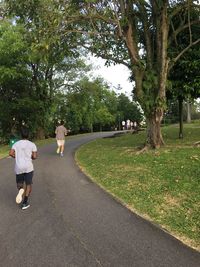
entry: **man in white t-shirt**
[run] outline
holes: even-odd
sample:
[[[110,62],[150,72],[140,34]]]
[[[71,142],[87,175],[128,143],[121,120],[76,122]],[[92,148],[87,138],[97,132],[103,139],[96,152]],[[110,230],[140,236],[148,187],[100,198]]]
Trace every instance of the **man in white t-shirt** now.
[[[67,135],[67,130],[64,126],[64,121],[61,121],[60,125],[57,127],[55,131],[58,148],[57,149],[57,154],[61,153],[60,154],[60,156],[63,156],[65,141],[65,135]]]
[[[22,139],[16,142],[12,147],[9,154],[11,157],[15,158],[15,167],[16,179],[17,187],[19,191],[16,197],[16,203],[20,204],[22,201],[22,209],[26,209],[30,206],[28,202],[28,198],[31,192],[32,188],[32,181],[34,169],[32,161],[33,160],[37,158],[37,149],[36,145],[32,142],[28,140],[29,133],[28,128],[24,127],[21,129],[21,133]]]

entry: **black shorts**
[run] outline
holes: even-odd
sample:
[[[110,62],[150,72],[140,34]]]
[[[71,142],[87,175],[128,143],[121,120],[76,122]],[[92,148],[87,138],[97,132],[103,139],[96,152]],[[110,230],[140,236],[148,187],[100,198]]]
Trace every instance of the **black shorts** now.
[[[23,184],[25,182],[26,185],[30,185],[32,184],[33,172],[32,170],[32,172],[19,174],[16,174],[16,183],[19,184]]]

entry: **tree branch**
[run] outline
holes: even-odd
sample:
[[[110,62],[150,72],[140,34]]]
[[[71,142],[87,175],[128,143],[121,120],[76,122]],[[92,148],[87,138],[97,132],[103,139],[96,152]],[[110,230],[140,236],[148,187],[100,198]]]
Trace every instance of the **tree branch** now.
[[[95,52],[90,48],[83,44],[81,44],[82,46],[83,47],[89,51],[94,54],[98,57],[100,57],[106,60],[110,60],[118,64],[122,64],[129,68],[132,66],[127,62],[123,61],[125,60],[116,59],[118,58],[113,58],[112,55],[100,54],[102,53]]]
[[[191,27],[190,14],[190,9],[189,0],[188,1],[188,21],[189,33],[190,41],[190,45],[192,42],[192,34]]]
[[[150,28],[148,24],[148,19],[147,12],[144,5],[140,5],[139,8],[141,11],[142,17],[142,21],[144,29],[144,34],[146,47],[147,55],[147,65],[148,63],[149,67],[152,67],[152,62],[153,58],[152,53],[152,47],[153,43],[151,43],[151,36],[149,28],[150,30]]]
[[[184,2],[186,3],[180,5],[174,9],[173,8],[173,12],[170,14],[169,18],[170,16],[170,20],[171,19],[179,13],[182,9],[187,8],[189,3],[188,2]],[[192,3],[191,5],[190,3],[190,6],[199,8],[199,5],[197,4]]]
[[[171,61],[172,63],[170,64],[169,71],[173,66],[185,52],[186,52],[193,46],[199,43],[200,42],[200,38],[195,41],[191,43],[177,55],[176,58],[172,59]]]
[[[182,26],[177,29],[176,30],[172,36],[169,40],[168,44],[171,44],[174,38],[175,40],[176,38],[176,36],[182,31],[187,28],[189,28],[189,25],[191,28],[191,25],[198,24],[200,24],[200,20],[194,20],[196,21],[191,21],[191,22],[186,24]]]

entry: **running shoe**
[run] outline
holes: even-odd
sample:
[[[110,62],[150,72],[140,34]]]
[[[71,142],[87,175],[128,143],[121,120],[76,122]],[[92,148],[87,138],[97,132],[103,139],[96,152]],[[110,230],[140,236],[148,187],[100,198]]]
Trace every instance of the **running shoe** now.
[[[22,202],[24,190],[25,189],[21,188],[18,193],[16,197],[16,203],[19,204]]]
[[[23,203],[22,206],[22,210],[26,209],[30,207],[30,205],[27,201],[26,203]]]
[[[61,151],[60,156],[63,157],[63,152],[62,153]]]

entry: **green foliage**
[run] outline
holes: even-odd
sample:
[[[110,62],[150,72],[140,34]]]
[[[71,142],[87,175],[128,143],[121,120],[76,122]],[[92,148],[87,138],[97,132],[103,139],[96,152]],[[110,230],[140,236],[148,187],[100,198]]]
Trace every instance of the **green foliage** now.
[[[53,132],[54,121],[53,119],[55,110],[60,112],[60,108],[55,106],[58,104],[56,93],[60,90],[67,90],[73,80],[75,80],[80,71],[84,72],[86,68],[82,60],[78,59],[79,54],[76,46],[77,38],[75,34],[69,34],[67,37],[63,32],[63,19],[59,4],[54,1],[43,1],[39,0],[35,1],[7,0],[6,2],[9,14],[15,18],[13,23],[2,24],[1,31],[4,35],[0,43],[0,79],[2,84],[1,91],[5,96],[6,102],[2,104],[2,114],[1,127],[3,128],[2,135],[9,134],[13,131],[17,131],[22,122],[28,124],[33,135],[37,136],[37,130],[40,134],[49,135],[49,131]],[[8,104],[6,104],[9,99],[13,100]],[[13,126],[13,118],[15,118],[15,122]]]
[[[114,122],[115,118],[113,112],[113,105],[111,110],[109,101],[111,97],[114,102],[114,97],[113,92],[110,92],[102,80],[97,79],[93,81],[89,81],[87,78],[81,79],[83,80],[78,81],[74,84],[73,89],[68,92],[65,97],[66,101],[66,105],[65,114],[63,113],[69,126],[74,132],[83,131],[92,131],[94,127],[100,127],[107,125],[111,126]],[[116,102],[116,96],[115,99]]]
[[[24,41],[22,33],[23,33],[23,28],[15,26],[7,22],[3,23],[3,21],[0,25],[0,105],[1,109],[0,116],[1,127],[2,129],[1,134],[7,138],[12,130],[13,122],[13,118],[17,119],[15,118],[19,115],[16,113],[17,103],[18,99],[21,99],[29,94],[29,92],[27,89],[30,85],[30,78],[31,74],[26,64],[27,62],[27,43]]]
[[[199,19],[199,6],[195,5],[195,1],[157,1],[156,5],[153,1],[113,1],[111,5],[108,1],[101,0],[97,1],[80,1],[80,5],[75,1],[77,10],[76,17],[78,17],[78,11],[81,22],[77,20],[80,30],[87,33],[89,37],[82,40],[85,46],[93,53],[107,60],[108,66],[111,62],[122,63],[129,67],[132,72],[132,78],[137,82],[134,91],[135,97],[143,109],[146,116],[155,118],[157,109],[161,111],[160,114],[166,109],[166,88],[170,88],[169,84],[167,85],[168,66],[174,61],[178,60],[180,52],[184,52],[189,43],[193,42],[199,38],[194,32],[194,27],[197,27]],[[153,131],[151,135],[160,135],[154,131],[155,127],[151,127],[149,131]],[[180,32],[183,32],[184,42],[180,42]],[[172,49],[174,42],[176,45],[176,50]],[[162,136],[155,138],[161,141]]]
[[[113,96],[105,96],[106,102],[97,94],[88,94],[94,101],[89,103],[86,92],[82,95],[83,107],[80,108],[81,112],[77,111],[79,105],[67,103],[67,108],[56,106],[57,100],[55,96],[60,88],[68,90],[78,75],[75,65],[80,67],[78,60],[81,50],[77,47],[84,46],[93,53],[106,59],[108,65],[112,62],[125,64],[132,72],[132,77],[138,81],[135,88],[135,94],[146,116],[154,114],[157,109],[165,109],[165,96],[165,91],[167,68],[163,70],[162,66],[167,66],[166,60],[175,57],[184,48],[189,39],[188,28],[186,35],[185,25],[188,18],[187,8],[191,8],[193,1],[188,2],[188,6],[183,4],[187,1],[173,3],[169,1],[166,7],[162,0],[157,6],[148,1],[129,1],[126,8],[124,1],[109,3],[103,0],[89,1],[79,1],[29,0],[25,1],[19,0],[5,0],[8,13],[13,19],[14,24],[22,26],[24,43],[18,42],[13,38],[15,45],[20,52],[20,56],[14,57],[25,67],[22,76],[16,79],[25,81],[26,90],[22,90],[24,94],[39,103],[43,103],[43,108],[39,108],[44,114],[44,120],[38,120],[38,127],[49,128],[55,117],[52,112],[56,110],[57,115],[62,110],[64,117],[70,118],[69,114],[74,118],[72,123],[76,129],[80,129],[81,122],[87,130],[106,122],[99,123],[100,117],[99,113],[109,121],[109,116],[105,116],[107,110],[115,119],[115,125],[122,117],[139,121],[138,116],[131,114],[133,108],[128,104],[129,115],[125,115],[126,111],[118,109]],[[0,79],[10,81],[19,74],[17,70],[18,66],[7,69],[6,64],[2,64],[0,71]],[[184,85],[184,90],[189,91],[191,86],[197,88],[199,83],[198,78],[195,77],[191,84]],[[191,9],[191,19],[198,19],[198,13]],[[23,55],[19,46],[26,44]],[[6,56],[6,62],[13,59],[7,55],[1,57]],[[193,34],[195,25],[192,23],[191,30]],[[83,84],[78,84],[78,88],[85,88]],[[171,44],[178,46],[173,51]],[[198,37],[199,29],[193,37]],[[28,72],[27,79],[24,79],[26,71]],[[180,35],[181,30],[184,30],[184,35]],[[168,30],[170,23],[174,26]],[[109,104],[111,98],[114,105]],[[166,39],[162,42],[164,35]],[[66,103],[62,98],[61,102]],[[20,90],[11,90],[15,92]],[[108,123],[111,128],[111,122]],[[78,103],[80,102],[77,95]]]
[[[133,122],[136,121],[139,125],[143,119],[143,114],[141,109],[137,103],[135,102],[130,101],[128,97],[123,94],[120,94],[118,97],[118,103],[117,108],[118,116],[117,120],[123,121],[130,120]]]
[[[172,86],[167,93],[167,97],[171,99],[180,97],[185,100],[188,98],[194,99],[200,96],[200,77],[199,73],[200,63],[200,56],[199,58],[200,50],[200,46],[196,45],[185,52],[171,70],[169,74],[169,78],[172,82]],[[190,37],[194,40],[199,38],[200,32],[200,26],[197,24],[191,24],[191,34],[187,28],[185,29],[177,35],[175,40],[171,44],[169,51],[169,54],[171,57],[178,54],[180,47],[183,49],[188,46]],[[191,19],[195,20],[199,20],[199,11],[193,7],[190,11],[190,15]],[[177,24],[180,18],[176,16],[173,19],[173,24]],[[171,27],[169,31],[174,31]]]
[[[96,117],[96,122],[100,124],[101,126],[105,126],[106,124],[110,125],[108,124],[114,123],[115,119],[115,117],[109,112],[107,107],[105,106],[103,106],[101,107],[97,110],[95,115]]]
[[[158,74],[153,70],[148,70],[150,71],[146,71],[145,74],[143,84],[144,92],[146,93],[150,91],[156,89],[154,88],[158,88]]]

